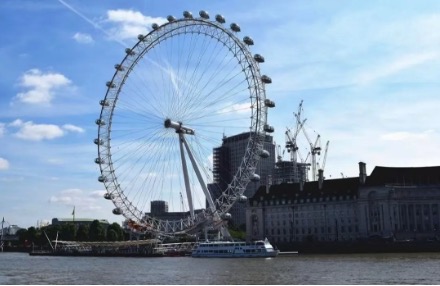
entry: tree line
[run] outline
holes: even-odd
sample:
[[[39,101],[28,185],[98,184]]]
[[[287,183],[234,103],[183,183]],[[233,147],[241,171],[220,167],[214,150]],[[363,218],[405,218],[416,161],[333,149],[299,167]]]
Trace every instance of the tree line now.
[[[78,226],[73,223],[58,225],[51,225],[39,228],[31,227],[27,229],[22,229],[17,232],[19,244],[23,246],[38,245],[44,245],[49,244],[48,240],[52,241],[56,240],[71,241],[95,241],[99,242],[104,241],[119,241],[128,240],[129,238],[120,225],[116,223],[112,223],[106,227],[102,223],[95,219],[91,224],[82,224]]]

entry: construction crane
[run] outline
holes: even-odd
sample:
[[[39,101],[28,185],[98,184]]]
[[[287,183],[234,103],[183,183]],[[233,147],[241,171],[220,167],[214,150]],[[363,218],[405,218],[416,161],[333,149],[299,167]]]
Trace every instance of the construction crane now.
[[[289,152],[290,153],[291,161],[295,163],[297,162],[297,152],[299,148],[298,148],[296,140],[298,135],[302,128],[306,120],[306,119],[301,122],[302,123],[297,124],[297,126],[294,134],[292,135],[291,131],[289,128],[285,128],[287,129],[285,133],[286,137],[286,146],[287,152]]]
[[[320,167],[319,161],[317,164],[318,170],[323,170],[323,172],[325,167],[327,155],[329,145],[329,141],[327,141],[324,151],[322,166]]]
[[[329,141],[327,141],[324,152],[324,157],[322,167],[323,171],[324,170],[326,162],[327,154],[329,145]]]
[[[320,135],[318,134],[314,144],[312,142],[307,134],[306,130],[303,127],[303,132],[310,146],[311,161],[312,171],[312,180],[315,181],[316,179],[317,171],[316,166],[317,168],[316,159],[316,155],[320,155],[321,150],[320,143]]]
[[[291,153],[291,160],[296,168],[296,164],[300,155],[299,149],[297,145],[297,138],[300,132],[302,132],[306,139],[309,146],[309,151],[307,156],[304,162],[301,157],[301,163],[310,162],[312,174],[312,181],[316,181],[317,179],[319,167],[319,162],[317,162],[317,156],[321,156],[321,137],[318,133],[314,143],[310,138],[305,127],[306,119],[302,119],[303,107],[303,100],[301,100],[297,111],[294,115],[296,120],[296,125],[295,132],[292,133],[288,128],[285,134],[286,134],[286,148],[289,153]],[[324,170],[329,141],[327,141],[325,149],[324,158],[323,163],[321,169]],[[310,155],[310,160],[308,160]]]
[[[281,150],[281,146],[279,144],[277,145],[275,141],[274,143],[276,148],[276,152],[277,162],[281,162],[283,158],[284,152],[284,150],[282,154]]]

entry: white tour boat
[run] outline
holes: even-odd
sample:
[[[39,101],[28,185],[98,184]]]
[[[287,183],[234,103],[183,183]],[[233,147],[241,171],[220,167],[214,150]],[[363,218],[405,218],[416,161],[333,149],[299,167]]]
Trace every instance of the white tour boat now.
[[[261,240],[250,242],[217,241],[203,242],[196,244],[192,251],[192,257],[205,257],[210,258],[219,257],[224,258],[265,257],[276,257],[280,251],[275,249],[266,238],[265,240]]]

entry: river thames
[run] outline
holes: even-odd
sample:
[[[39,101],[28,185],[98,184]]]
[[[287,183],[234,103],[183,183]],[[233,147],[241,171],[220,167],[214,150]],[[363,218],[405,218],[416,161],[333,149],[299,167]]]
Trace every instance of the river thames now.
[[[64,257],[30,256],[26,253],[6,253],[0,253],[0,284],[440,284],[440,276],[438,272],[440,265],[440,253],[370,254],[280,256],[276,258],[229,259],[178,257],[147,258]]]

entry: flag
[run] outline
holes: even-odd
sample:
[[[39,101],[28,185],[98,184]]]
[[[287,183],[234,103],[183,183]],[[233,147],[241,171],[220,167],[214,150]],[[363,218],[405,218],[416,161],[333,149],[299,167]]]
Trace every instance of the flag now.
[[[72,212],[72,216],[76,215],[75,214],[75,205]]]

